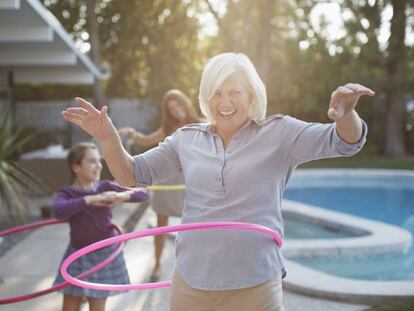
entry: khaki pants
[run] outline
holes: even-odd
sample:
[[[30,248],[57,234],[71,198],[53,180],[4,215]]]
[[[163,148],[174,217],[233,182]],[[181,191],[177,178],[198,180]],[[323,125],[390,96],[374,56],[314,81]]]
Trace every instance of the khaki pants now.
[[[175,272],[173,276],[170,300],[170,311],[284,311],[282,303],[282,281],[278,276],[264,283],[250,288],[234,290],[213,291],[201,290],[192,288]]]

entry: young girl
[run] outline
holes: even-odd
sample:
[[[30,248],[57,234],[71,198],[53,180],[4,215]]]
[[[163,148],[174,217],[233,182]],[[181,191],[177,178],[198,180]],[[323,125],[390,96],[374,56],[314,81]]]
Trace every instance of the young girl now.
[[[165,93],[162,103],[162,111],[161,126],[155,131],[147,135],[141,133],[129,127],[120,129],[119,134],[128,138],[135,144],[143,146],[154,146],[164,140],[165,138],[173,133],[179,128],[191,123],[197,123],[202,121],[191,103],[190,99],[181,91],[176,89],[171,89]],[[168,225],[168,216],[180,216],[184,205],[184,191],[180,190],[172,191],[155,191],[152,200],[152,207],[157,215],[157,227]],[[159,280],[160,272],[160,260],[164,244],[164,235],[158,235],[154,237],[155,249],[155,264],[150,277],[151,282],[155,282]],[[162,182],[165,185],[184,184],[184,178],[179,175]]]
[[[92,243],[114,236],[111,208],[121,202],[137,202],[147,200],[149,196],[147,191],[143,189],[133,189],[125,188],[106,180],[100,181],[100,175],[102,170],[101,157],[95,144],[83,142],[76,145],[70,150],[68,157],[69,169],[73,179],[73,184],[59,191],[53,203],[53,214],[57,219],[69,222],[70,230],[70,243],[63,257],[62,261],[75,251]],[[82,301],[82,297],[86,297],[90,306],[90,310],[102,311],[105,309],[106,297],[120,292],[101,291],[71,286],[60,290],[64,294],[62,311],[79,310]],[[91,282],[101,283],[124,284],[129,283],[129,278],[123,255],[121,252],[109,265],[96,272],[86,279]],[[105,260],[115,249],[117,245],[112,245],[82,257],[69,267],[69,274],[76,276]],[[55,285],[64,281],[59,272],[54,283]]]

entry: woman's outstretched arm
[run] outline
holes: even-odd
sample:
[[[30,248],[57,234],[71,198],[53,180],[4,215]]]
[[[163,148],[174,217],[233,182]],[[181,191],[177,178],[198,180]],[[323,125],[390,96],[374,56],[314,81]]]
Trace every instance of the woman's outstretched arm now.
[[[135,185],[134,163],[133,159],[126,151],[122,145],[120,138],[107,112],[108,109],[106,105],[100,110],[96,109],[92,104],[81,98],[77,97],[75,100],[79,107],[71,107],[62,112],[63,117],[68,121],[80,126],[84,131],[99,141],[102,147],[105,160],[107,163],[110,171],[120,185],[125,186],[131,186]]]

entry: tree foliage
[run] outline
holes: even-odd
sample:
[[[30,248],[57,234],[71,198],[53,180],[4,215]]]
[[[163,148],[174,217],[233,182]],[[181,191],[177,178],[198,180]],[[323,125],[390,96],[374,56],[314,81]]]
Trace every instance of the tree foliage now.
[[[358,82],[366,85],[377,91],[377,96],[373,99],[364,98],[358,108],[362,117],[368,121],[372,138],[379,150],[396,155],[404,154],[406,141],[405,118],[410,118],[404,108],[405,101],[413,96],[414,76],[412,72],[414,65],[414,53],[413,44],[409,45],[407,39],[414,31],[414,5],[408,0],[343,0],[339,1],[293,0],[288,1],[276,0],[226,0],[218,1],[227,8],[223,11],[217,10],[217,0],[165,0],[143,1],[97,0],[96,12],[100,30],[103,59],[111,66],[112,76],[106,85],[107,96],[132,97],[148,97],[157,103],[166,90],[173,87],[182,89],[196,99],[200,73],[206,58],[224,51],[236,51],[246,53],[253,61],[267,85],[269,102],[269,113],[281,112],[294,115],[306,120],[327,121],[326,112],[331,92],[339,85],[349,82]],[[76,39],[88,42],[86,19],[86,0],[42,0]],[[337,6],[341,14],[337,23],[341,34],[333,38],[329,36],[330,21],[323,14],[315,21],[315,12],[323,5]],[[201,28],[200,17],[209,14],[214,18],[219,30],[216,36],[200,36]],[[388,22],[390,35],[385,41],[380,39]],[[389,12],[394,13],[394,18],[385,18]]]
[[[195,78],[201,66],[198,44],[198,20],[189,14],[191,3],[177,0],[136,1],[106,0],[99,0],[96,6],[96,12],[101,39],[101,45],[103,60],[110,65],[112,76],[106,87],[108,96],[119,97],[149,97],[154,100],[159,100],[165,91],[171,88],[180,88],[192,95],[196,95]],[[78,40],[88,42],[87,32],[86,10],[91,9],[86,6],[86,0],[43,1],[62,22],[65,28]]]
[[[136,2],[114,1],[107,12],[108,16],[105,20],[110,20],[109,16],[120,16],[115,28],[112,24],[102,26],[102,33],[108,36],[103,38],[105,47],[104,54],[107,60],[111,63],[113,76],[108,87],[109,93],[115,96],[148,96],[158,100],[168,88],[180,88],[187,92],[195,93],[194,86],[194,77],[197,73],[198,41],[197,35],[198,27],[197,20],[187,15],[189,5],[177,0],[169,0],[167,1],[144,1]]]
[[[373,130],[369,133],[377,145],[377,149],[390,155],[401,155],[405,154],[406,119],[410,116],[406,113],[404,105],[408,97],[413,96],[414,76],[408,72],[413,66],[413,46],[408,45],[406,41],[406,33],[413,33],[413,17],[414,7],[409,1],[387,0],[354,0],[330,2],[303,0],[270,2],[266,0],[253,2],[246,0],[227,0],[227,14],[220,18],[216,13],[220,29],[218,50],[239,50],[249,55],[254,61],[258,69],[262,68],[263,55],[267,55],[266,66],[269,72],[265,74],[268,90],[270,111],[288,113],[309,120],[327,121],[325,115],[331,92],[339,85],[349,82],[356,82],[364,84],[377,91],[377,96],[373,99],[362,98],[358,110]],[[337,30],[344,34],[332,38],[329,33],[330,22],[322,14],[316,22],[314,14],[322,5],[337,6],[340,12],[339,20],[335,22]],[[389,21],[390,36],[384,43],[383,34]],[[393,17],[387,22],[386,16],[390,11]],[[268,19],[271,11],[270,23],[263,23],[263,19]],[[269,49],[268,53],[263,53],[263,49]]]

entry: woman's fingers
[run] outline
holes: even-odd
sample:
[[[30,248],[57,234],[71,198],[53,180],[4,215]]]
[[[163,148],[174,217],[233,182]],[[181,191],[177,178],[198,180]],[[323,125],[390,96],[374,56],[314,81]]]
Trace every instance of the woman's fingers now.
[[[77,125],[81,125],[84,119],[84,117],[77,114],[75,114],[65,111],[63,111],[62,114],[65,120],[69,121]]]
[[[345,87],[357,93],[359,94],[357,95],[364,95],[371,96],[375,95],[375,92],[372,90],[360,84],[350,83],[349,83],[345,85]]]
[[[330,106],[330,110],[332,109],[337,110],[340,105],[345,101],[346,96],[351,96],[349,95],[354,94],[354,91],[346,87],[342,86],[340,86],[332,93],[331,98]]]
[[[89,112],[99,113],[97,112],[99,112],[92,104],[85,100],[79,97],[76,97],[75,100],[77,104]]]
[[[356,92],[352,89],[345,86],[340,86],[332,93],[331,98],[330,106],[328,112],[328,117],[332,119],[332,120],[336,120],[342,118],[346,113],[347,108],[346,106],[355,101],[356,96]]]
[[[349,83],[344,86],[340,86],[333,92],[331,97],[340,96],[353,95],[360,96],[364,95],[371,96],[375,95],[374,91],[360,84]]]
[[[75,114],[75,113],[78,114],[83,115],[83,116],[88,114],[88,111],[86,109],[79,107],[68,107],[66,110],[67,112]]]
[[[349,83],[344,86],[340,86],[332,93],[331,98],[330,106],[328,112],[328,117],[334,120],[342,118],[345,114],[354,109],[360,97],[364,95],[371,96],[375,95],[375,92],[368,88],[360,84]]]
[[[354,92],[353,90],[345,86],[339,86],[332,94],[331,96],[332,98],[341,96],[351,94],[355,93]]]

